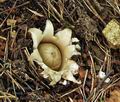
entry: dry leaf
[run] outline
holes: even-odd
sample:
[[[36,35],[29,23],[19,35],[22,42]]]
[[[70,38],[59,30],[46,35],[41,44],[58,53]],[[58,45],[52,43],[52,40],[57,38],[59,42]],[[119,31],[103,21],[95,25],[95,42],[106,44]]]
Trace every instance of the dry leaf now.
[[[110,98],[105,101],[108,102],[120,102],[120,90],[115,90],[111,92],[111,94]]]

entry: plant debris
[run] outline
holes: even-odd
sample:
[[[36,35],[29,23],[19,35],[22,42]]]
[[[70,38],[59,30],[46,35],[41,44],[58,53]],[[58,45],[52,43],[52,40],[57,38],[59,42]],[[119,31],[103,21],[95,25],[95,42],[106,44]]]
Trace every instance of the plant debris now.
[[[120,23],[116,20],[114,19],[110,21],[106,26],[103,31],[104,36],[105,36],[109,43],[111,47],[116,48],[120,48]]]
[[[120,35],[120,29],[119,25],[120,17],[120,0],[0,0],[0,102],[119,102],[120,92],[119,90],[120,86],[120,41],[119,43]],[[76,49],[82,55],[74,55],[69,59],[74,61],[78,66],[78,74],[74,75],[75,79],[81,80],[81,84],[77,84],[70,81],[66,81],[62,77],[60,81],[53,86],[49,85],[50,81],[49,78],[45,78],[40,74],[43,70],[39,64],[34,61],[32,65],[29,61],[29,57],[33,50],[33,41],[31,35],[28,31],[28,29],[33,28],[41,29],[43,32],[45,28],[45,23],[48,19],[51,21],[54,27],[54,32],[56,33],[60,31],[61,29],[68,28],[72,30],[72,43]],[[68,36],[64,37],[68,39]],[[104,81],[108,80],[107,83]],[[110,40],[112,36],[112,41]],[[102,74],[99,73],[102,72]]]

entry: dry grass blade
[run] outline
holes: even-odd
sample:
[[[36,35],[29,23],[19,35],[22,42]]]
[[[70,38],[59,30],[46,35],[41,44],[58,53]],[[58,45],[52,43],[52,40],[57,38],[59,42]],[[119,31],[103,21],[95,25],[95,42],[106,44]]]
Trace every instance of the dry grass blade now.
[[[10,15],[12,11],[15,7],[17,2],[17,0],[16,0],[14,4],[9,13],[7,16],[0,25],[0,29],[1,28],[7,19]]]
[[[83,0],[85,5],[86,5],[91,12],[99,19],[101,20],[104,25],[106,25],[106,24],[103,19],[102,19],[98,13],[94,8],[90,2],[88,1],[90,0]]]
[[[9,8],[0,12],[0,14],[4,13],[12,9],[16,9],[26,5],[30,3],[30,1],[28,1],[24,3],[13,7],[11,8]]]
[[[120,20],[120,0],[1,0],[0,5],[0,102],[38,102],[36,101],[45,102],[68,102],[66,101],[75,102],[109,102],[108,98],[109,98],[111,92],[116,89],[119,89],[120,85],[120,54],[119,56],[120,50],[118,49],[114,49],[110,48],[108,41],[103,35],[102,31],[107,22],[112,19]],[[45,27],[45,20],[48,19],[52,22],[55,27],[54,31],[55,33],[60,30],[66,28],[71,28],[72,32],[72,37],[77,37],[79,41],[74,43],[80,45],[80,47],[78,50],[81,54],[80,56],[74,55],[70,60],[76,61],[79,66],[79,71],[75,78],[82,81],[81,85],[76,84],[69,81],[65,81],[62,79],[54,86],[49,86],[50,79],[43,78],[43,76],[41,73],[43,70],[40,65],[35,62],[31,59],[30,55],[33,51],[33,47],[34,42],[32,41],[30,33],[27,32],[30,27],[37,28],[41,28],[42,32]],[[111,95],[119,97],[119,95],[115,92]],[[101,78],[100,72],[102,72],[105,76]],[[108,83],[105,79],[109,79]]]
[[[12,84],[13,83],[20,89],[24,92],[25,92],[24,88],[12,77],[11,72],[8,71],[8,70],[4,73],[12,80]]]
[[[35,11],[28,8],[27,9],[35,15],[40,17],[44,17],[45,16]]]
[[[0,35],[0,39],[7,41],[6,40],[6,38],[1,36]]]
[[[49,8],[48,12],[50,10],[54,11],[61,20],[64,20],[62,15],[58,12],[56,8],[52,5],[50,0],[47,0],[48,10]]]
[[[99,99],[97,98],[100,98],[101,94],[101,92],[105,90],[106,89],[102,87],[104,86],[102,86],[104,82],[108,77],[109,75],[110,77],[110,74],[114,71],[110,71],[103,80],[99,83],[97,87],[96,86],[95,94],[94,94],[94,90],[89,97],[88,96],[87,102],[91,102],[90,101],[92,98],[92,102],[96,102],[94,101]],[[93,93],[94,95],[94,97],[92,97],[92,95]],[[106,85],[109,86],[110,82],[109,84]]]
[[[9,37],[9,33],[6,40],[5,52],[4,56],[4,60],[5,62],[8,58],[8,47]]]
[[[111,88],[116,86],[114,85],[116,85],[119,80],[120,82],[120,78],[118,78],[113,81],[111,82],[113,83],[110,83],[101,89],[99,90],[99,94],[97,91],[97,94],[95,98],[94,99],[95,102],[98,102],[96,101],[100,98],[98,97],[104,97],[104,102],[106,99],[106,92]],[[116,75],[116,77],[118,76],[120,75]],[[118,98],[118,96],[115,97]],[[116,102],[118,101],[113,101]]]
[[[4,74],[9,78],[10,78],[15,90],[15,86],[14,85],[16,85],[18,89],[18,88],[21,89],[22,91],[25,92],[24,88],[13,78],[13,76],[12,76],[12,69],[11,69],[11,64],[10,63],[5,63],[4,65],[1,65],[1,67],[3,67],[3,70],[1,71],[1,75],[0,76],[1,76]],[[6,69],[9,69],[9,70],[6,70]],[[9,71],[10,70],[10,71]],[[16,93],[16,92],[15,93]]]
[[[85,89],[85,85],[88,74],[88,70],[87,69],[84,77],[83,86],[82,84],[83,94],[83,99],[84,101],[88,98],[86,98]]]
[[[15,96],[11,94],[6,92],[0,91],[0,100],[4,100],[4,102],[8,102],[12,102],[12,100],[16,100],[19,99]],[[5,101],[5,100],[6,100],[7,101]]]
[[[76,91],[80,89],[81,86],[80,86],[76,88],[60,96],[60,98],[62,98]]]
[[[108,48],[103,46],[100,42],[98,38],[96,38],[95,41],[96,43],[99,47],[106,55],[110,56],[109,52],[108,54],[109,50]]]
[[[119,5],[119,0],[113,0],[115,1],[107,0],[105,1],[120,15],[120,9],[118,3]]]
[[[36,72],[35,68],[36,70],[36,67],[30,57],[30,54],[27,48],[25,48],[24,51],[25,54],[30,63],[30,65],[32,69],[31,73],[34,73],[31,75],[34,75],[36,79],[37,79],[40,80],[40,81],[42,85],[43,84],[47,89],[49,89],[51,88],[47,85],[41,80],[40,79],[39,76],[40,75]],[[34,74],[35,72],[35,76]]]

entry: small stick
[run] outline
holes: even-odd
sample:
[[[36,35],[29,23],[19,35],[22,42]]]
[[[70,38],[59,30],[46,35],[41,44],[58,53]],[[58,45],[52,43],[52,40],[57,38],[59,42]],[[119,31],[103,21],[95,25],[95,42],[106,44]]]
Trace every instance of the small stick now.
[[[13,10],[17,2],[17,0],[16,0],[9,13],[7,16],[0,25],[0,29],[1,28],[9,16]]]

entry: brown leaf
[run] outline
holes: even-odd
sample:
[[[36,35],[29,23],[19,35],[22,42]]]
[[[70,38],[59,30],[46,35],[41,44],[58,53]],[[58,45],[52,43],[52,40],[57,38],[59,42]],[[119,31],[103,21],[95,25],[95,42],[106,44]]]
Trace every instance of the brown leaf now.
[[[115,90],[111,92],[111,94],[110,98],[107,99],[106,102],[120,102],[120,90]]]

